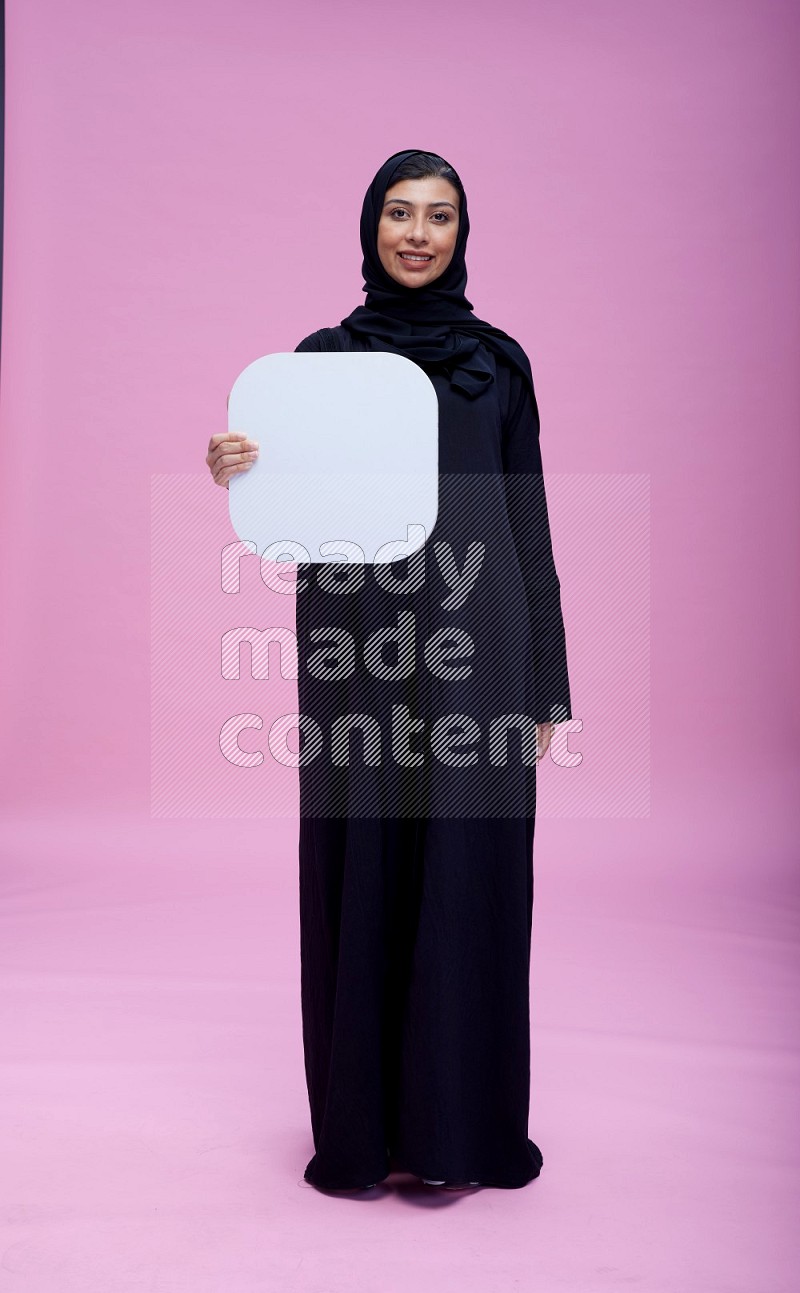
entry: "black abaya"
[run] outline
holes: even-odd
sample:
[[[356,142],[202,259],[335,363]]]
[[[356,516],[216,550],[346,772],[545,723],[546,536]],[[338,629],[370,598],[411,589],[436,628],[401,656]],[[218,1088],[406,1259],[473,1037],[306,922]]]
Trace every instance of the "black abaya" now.
[[[488,757],[487,724],[495,715],[524,713],[537,722],[571,718],[560,588],[553,561],[539,447],[538,411],[531,386],[518,371],[481,346],[480,359],[495,376],[480,395],[467,398],[436,364],[424,365],[439,401],[440,515],[424,546],[427,570],[422,584],[404,598],[368,582],[358,591],[338,595],[332,588],[333,567],[311,564],[298,566],[297,622],[300,712],[313,718],[326,739],[337,714],[375,714],[386,733],[393,704],[427,720],[454,710],[479,720],[475,764],[453,768],[432,757],[424,736],[407,748],[424,752],[421,764],[403,767],[385,756],[382,765],[365,767],[359,733],[350,739],[350,765],[334,765],[327,749],[300,768],[300,839],[301,1000],[305,1063],[315,1152],[306,1169],[306,1179],[323,1188],[350,1188],[375,1183],[397,1168],[430,1179],[519,1188],[538,1175],[543,1156],[527,1134],[531,1072],[529,992],[536,790],[535,761],[521,758],[525,740],[509,737],[507,765],[495,766]],[[365,668],[337,681],[323,680],[320,662],[336,654],[323,626],[348,630],[359,654],[374,628],[397,623],[398,605],[414,614],[417,636],[414,671],[406,678],[374,680]],[[479,518],[486,562],[463,606],[441,607],[445,587],[431,555],[437,541],[451,542],[459,568]],[[450,625],[469,633],[475,645],[470,678],[444,683],[424,667],[424,644],[436,630]],[[341,326],[313,333],[296,350],[370,348]],[[399,576],[408,576],[413,556],[390,567]]]

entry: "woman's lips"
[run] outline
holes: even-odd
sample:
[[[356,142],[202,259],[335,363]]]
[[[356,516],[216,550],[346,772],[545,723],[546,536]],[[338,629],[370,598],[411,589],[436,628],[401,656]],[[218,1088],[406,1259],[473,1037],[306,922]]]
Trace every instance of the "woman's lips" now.
[[[423,268],[428,266],[431,262],[433,258],[432,256],[426,256],[424,260],[411,259],[406,255],[402,253],[398,253],[399,258],[403,261],[404,265],[414,268]]]

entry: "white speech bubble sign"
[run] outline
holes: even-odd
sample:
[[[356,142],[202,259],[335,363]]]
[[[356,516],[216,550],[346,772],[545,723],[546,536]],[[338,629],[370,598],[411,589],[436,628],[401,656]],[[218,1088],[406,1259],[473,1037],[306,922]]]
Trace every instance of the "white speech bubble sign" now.
[[[387,352],[273,353],[255,360],[236,378],[228,401],[228,426],[259,442],[259,453],[254,466],[229,478],[230,521],[239,539],[255,543],[259,554],[273,560],[384,563],[408,555],[424,545],[438,515],[438,400],[434,386],[422,369],[407,358]]]

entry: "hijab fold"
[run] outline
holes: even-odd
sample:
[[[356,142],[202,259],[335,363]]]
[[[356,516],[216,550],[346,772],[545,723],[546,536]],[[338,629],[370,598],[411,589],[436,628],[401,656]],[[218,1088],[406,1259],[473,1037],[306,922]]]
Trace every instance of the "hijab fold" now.
[[[465,296],[467,277],[465,256],[469,225],[466,196],[461,194],[457,240],[452,259],[443,273],[430,283],[418,288],[408,287],[392,278],[382,266],[377,249],[377,230],[387,189],[391,187],[396,170],[405,160],[424,150],[406,150],[392,155],[378,171],[365,195],[360,222],[365,301],[340,322],[351,333],[367,339],[371,349],[395,352],[425,366],[440,366],[449,376],[451,385],[470,398],[478,397],[495,379],[495,367],[487,350],[521,372],[533,391],[530,363],[522,347],[506,333],[474,315],[472,306]]]

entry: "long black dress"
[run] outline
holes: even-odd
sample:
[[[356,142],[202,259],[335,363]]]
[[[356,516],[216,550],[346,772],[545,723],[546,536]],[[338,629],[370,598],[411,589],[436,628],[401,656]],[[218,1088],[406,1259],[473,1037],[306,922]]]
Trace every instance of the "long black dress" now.
[[[323,755],[300,765],[299,877],[303,1040],[314,1149],[304,1177],[323,1189],[367,1186],[399,1168],[429,1179],[519,1188],[539,1174],[543,1156],[528,1134],[531,1067],[529,989],[532,917],[536,766],[525,725],[509,728],[507,747],[489,732],[492,718],[527,715],[531,723],[572,717],[559,583],[554,565],[543,481],[536,400],[520,374],[486,351],[497,378],[476,399],[468,399],[434,366],[425,366],[439,399],[439,514],[425,545],[425,578],[400,597],[368,577],[357,591],[336,592],[344,566],[300,565],[296,607],[299,709],[327,735],[335,718],[343,713],[376,715],[385,734],[398,708],[417,720],[455,713],[473,723],[467,758],[432,757],[423,736],[405,744],[405,758],[369,764],[359,735],[350,738],[351,764]],[[413,674],[377,682],[364,667],[334,680],[323,667],[342,646],[327,631],[331,625],[352,635],[359,653],[375,628],[397,624],[399,608],[412,615],[416,633]],[[459,569],[476,535],[481,568],[465,600],[452,599],[435,556],[449,542]],[[425,669],[425,642],[444,630],[467,632],[474,646],[447,670]],[[367,349],[342,326],[313,333],[296,350]],[[409,576],[414,556],[385,567],[400,579]]]

